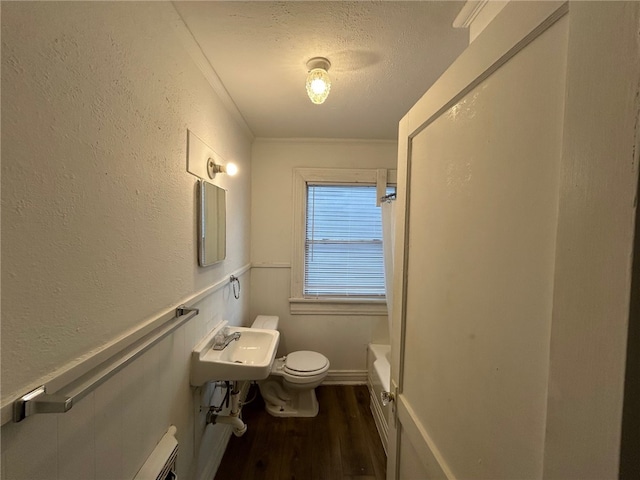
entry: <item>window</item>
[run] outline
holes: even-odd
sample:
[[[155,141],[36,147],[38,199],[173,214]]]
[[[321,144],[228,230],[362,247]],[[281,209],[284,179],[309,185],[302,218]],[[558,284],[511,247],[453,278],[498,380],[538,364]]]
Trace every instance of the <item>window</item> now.
[[[361,297],[374,297],[383,298],[385,294],[381,220],[380,210],[376,205],[376,186],[354,185],[307,185],[307,197],[303,296],[325,297],[330,296]]]
[[[376,206],[376,197],[395,190],[386,188],[386,170],[322,169],[296,169],[294,181],[294,251],[292,265],[292,293],[290,301],[292,313],[322,313],[382,315],[386,314],[381,217],[380,208]],[[377,186],[381,177],[380,172],[384,172],[382,186]]]

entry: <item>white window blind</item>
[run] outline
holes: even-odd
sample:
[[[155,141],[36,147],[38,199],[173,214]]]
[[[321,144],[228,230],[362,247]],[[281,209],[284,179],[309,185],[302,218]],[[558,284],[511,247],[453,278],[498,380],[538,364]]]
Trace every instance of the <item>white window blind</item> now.
[[[314,185],[308,184],[307,191],[304,286],[304,296],[315,296],[384,297],[385,292],[383,258],[381,216],[380,210],[376,205],[376,187],[357,185]]]

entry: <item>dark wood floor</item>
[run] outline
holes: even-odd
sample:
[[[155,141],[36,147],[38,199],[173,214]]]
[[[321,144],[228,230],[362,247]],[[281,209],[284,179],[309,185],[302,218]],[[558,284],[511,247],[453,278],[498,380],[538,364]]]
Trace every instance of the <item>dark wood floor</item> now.
[[[256,480],[260,479],[281,480],[345,480],[349,479],[384,480],[386,473],[386,457],[369,408],[369,395],[366,385],[354,386],[321,386],[316,389],[320,410],[316,418],[277,418],[270,415],[264,410],[264,403],[259,393],[255,401],[243,407],[243,418],[248,426],[248,432],[242,437],[232,436],[216,476],[214,480]],[[254,385],[248,397],[253,395]]]

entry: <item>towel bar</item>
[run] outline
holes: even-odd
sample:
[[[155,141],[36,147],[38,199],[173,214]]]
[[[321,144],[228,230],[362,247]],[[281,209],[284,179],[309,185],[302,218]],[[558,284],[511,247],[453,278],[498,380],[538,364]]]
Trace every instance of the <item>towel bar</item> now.
[[[199,310],[182,305],[176,308],[175,317],[170,321],[158,328],[123,350],[115,354],[100,365],[53,394],[46,393],[46,385],[41,385],[13,402],[13,422],[19,422],[32,415],[39,413],[63,413],[71,409],[73,405],[91,392],[148,350],[174,331],[188,320],[199,314]]]

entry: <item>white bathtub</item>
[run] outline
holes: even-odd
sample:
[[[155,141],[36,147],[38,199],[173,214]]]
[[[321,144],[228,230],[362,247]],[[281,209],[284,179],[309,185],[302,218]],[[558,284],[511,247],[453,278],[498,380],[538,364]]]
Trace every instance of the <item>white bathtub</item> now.
[[[371,398],[370,401],[370,406],[385,452],[387,452],[388,440],[388,421],[390,413],[390,407],[382,405],[380,393],[383,391],[390,391],[390,345],[369,344],[367,354],[368,378],[368,385]]]

